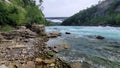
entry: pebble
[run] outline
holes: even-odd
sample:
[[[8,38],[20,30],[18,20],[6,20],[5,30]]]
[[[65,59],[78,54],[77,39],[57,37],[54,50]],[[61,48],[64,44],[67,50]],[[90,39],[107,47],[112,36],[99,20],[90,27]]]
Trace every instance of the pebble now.
[[[54,67],[56,65],[53,63],[49,65],[52,67]]]
[[[55,60],[53,59],[45,59],[43,62],[47,64],[50,64],[55,62]]]
[[[43,60],[40,58],[36,58],[36,60],[34,60],[38,63],[41,63]]]

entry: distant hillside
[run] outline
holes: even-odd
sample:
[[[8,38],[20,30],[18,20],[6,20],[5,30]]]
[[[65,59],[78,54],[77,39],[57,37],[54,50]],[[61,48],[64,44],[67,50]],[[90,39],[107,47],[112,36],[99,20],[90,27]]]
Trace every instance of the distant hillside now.
[[[120,26],[120,0],[106,0],[102,2],[101,2],[97,5],[91,7],[81,11],[78,13],[77,13],[74,15],[70,17],[64,21],[63,21],[62,25],[82,25],[87,26],[85,25],[92,26],[103,25],[116,26]]]
[[[32,23],[30,24],[34,23],[41,24],[46,24],[44,16],[41,10],[42,9],[39,9],[40,4],[38,7],[35,3],[35,0],[0,0],[0,26],[7,26],[5,25],[11,26],[24,25]],[[39,0],[41,1],[43,0]]]

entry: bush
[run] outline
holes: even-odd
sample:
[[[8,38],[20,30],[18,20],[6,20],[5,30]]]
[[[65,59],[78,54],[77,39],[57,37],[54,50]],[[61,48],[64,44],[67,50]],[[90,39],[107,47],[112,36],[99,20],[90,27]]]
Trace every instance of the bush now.
[[[38,9],[40,8],[36,5],[34,0],[8,0],[11,2],[9,3],[4,0],[3,0],[1,1],[0,2],[0,25],[3,26],[7,25],[14,26],[14,27],[20,25],[35,24],[33,23],[40,24],[45,24],[46,25],[47,24],[43,14],[41,10],[42,9]]]

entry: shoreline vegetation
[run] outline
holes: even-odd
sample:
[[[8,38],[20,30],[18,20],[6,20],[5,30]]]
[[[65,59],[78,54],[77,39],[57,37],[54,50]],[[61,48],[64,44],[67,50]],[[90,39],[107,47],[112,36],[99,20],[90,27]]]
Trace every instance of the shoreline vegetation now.
[[[23,25],[28,26],[32,24],[40,24],[49,25],[49,24],[46,20],[43,13],[42,12],[41,8],[38,8],[41,6],[42,2],[42,0],[40,0],[39,4],[40,3],[41,4],[36,5],[36,1],[34,0],[1,0],[0,3],[0,29],[4,31],[6,30],[7,31],[11,29],[15,28],[20,25]]]

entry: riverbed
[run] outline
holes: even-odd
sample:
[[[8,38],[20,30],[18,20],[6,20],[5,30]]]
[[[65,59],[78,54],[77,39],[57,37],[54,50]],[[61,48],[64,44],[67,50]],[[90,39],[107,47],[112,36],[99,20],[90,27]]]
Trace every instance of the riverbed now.
[[[112,27],[108,26],[104,27],[100,26],[96,27],[97,26],[50,26],[46,27],[46,32],[61,32],[62,34],[58,39],[60,38],[61,40],[61,38],[68,42],[69,43],[71,48],[69,50],[63,51],[58,54],[57,55],[57,56],[62,58],[68,62],[84,62],[84,61],[89,63],[93,65],[96,68],[120,68],[120,27]],[[96,39],[95,36],[102,36],[106,38],[104,39]],[[71,34],[66,34],[64,33],[68,32]]]

